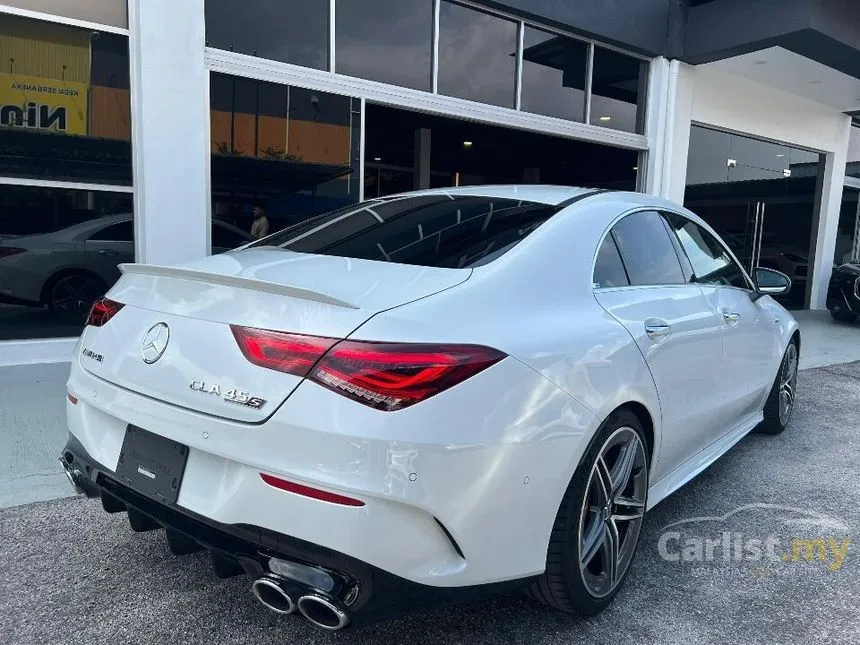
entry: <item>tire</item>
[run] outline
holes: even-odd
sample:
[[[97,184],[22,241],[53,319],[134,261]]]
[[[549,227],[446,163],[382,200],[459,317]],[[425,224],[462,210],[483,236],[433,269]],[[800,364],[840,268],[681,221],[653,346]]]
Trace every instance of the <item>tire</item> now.
[[[785,352],[764,408],[764,418],[761,424],[756,428],[756,432],[774,435],[782,433],[789,423],[794,407],[796,395],[796,389],[799,353],[796,339],[792,339]]]
[[[648,457],[644,432],[640,421],[630,410],[620,409],[609,416],[595,436],[568,486],[553,526],[548,549],[546,570],[526,591],[530,597],[559,610],[585,616],[597,614],[610,604],[628,573],[639,539],[647,501],[648,479]],[[614,539],[617,566],[614,577],[608,575],[607,557]],[[611,503],[605,503],[604,491],[611,486],[614,492],[610,495]],[[580,567],[581,560],[586,560],[586,566]]]
[[[64,321],[73,322],[83,322],[94,302],[106,293],[106,285],[99,277],[91,273],[83,271],[71,271],[53,276],[45,287],[45,301],[52,314]]]
[[[839,312],[831,310],[830,313],[833,319],[838,322],[848,323],[852,323],[856,321],[858,315],[844,312]]]

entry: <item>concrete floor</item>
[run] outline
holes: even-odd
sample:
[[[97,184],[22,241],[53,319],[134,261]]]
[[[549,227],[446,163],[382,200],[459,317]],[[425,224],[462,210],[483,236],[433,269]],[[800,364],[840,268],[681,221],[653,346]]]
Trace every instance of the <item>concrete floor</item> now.
[[[0,367],[0,508],[69,496],[72,492],[55,459],[66,441],[65,412],[65,384],[69,370],[69,363]],[[801,325],[803,341],[800,363],[802,369],[860,360],[860,324],[835,323],[826,311],[802,311],[795,314]]]

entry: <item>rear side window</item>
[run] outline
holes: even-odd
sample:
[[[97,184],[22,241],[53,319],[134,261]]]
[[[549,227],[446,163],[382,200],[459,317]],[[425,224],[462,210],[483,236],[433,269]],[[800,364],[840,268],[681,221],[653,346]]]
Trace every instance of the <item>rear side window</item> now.
[[[485,264],[499,257],[527,236],[556,212],[558,207],[533,202],[485,197],[430,195],[371,201],[329,213],[284,230],[257,242],[250,246],[276,246],[292,251],[445,268],[465,268]]]
[[[593,279],[593,288],[617,287],[629,285],[629,281],[618,249],[612,235],[608,234],[599,248],[595,264]]]
[[[620,221],[613,227],[612,231],[632,285],[685,284],[681,266],[666,224],[658,213],[651,211],[633,213]]]
[[[133,242],[133,225],[132,221],[126,221],[108,226],[90,236],[89,240],[96,241]]]
[[[734,261],[725,248],[713,235],[692,221],[682,216],[670,213],[666,216],[692,266],[695,282],[703,284],[716,284],[732,286],[743,289],[751,289],[741,267]]]

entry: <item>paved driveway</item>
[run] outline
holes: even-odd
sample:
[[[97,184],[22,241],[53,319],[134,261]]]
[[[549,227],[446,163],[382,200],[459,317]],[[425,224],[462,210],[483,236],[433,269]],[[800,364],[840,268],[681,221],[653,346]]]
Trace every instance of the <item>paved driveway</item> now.
[[[0,634],[10,643],[199,643],[203,644],[358,643],[457,644],[509,643],[628,644],[860,643],[860,544],[860,488],[857,420],[860,409],[860,363],[856,364],[802,371],[798,406],[789,429],[780,437],[750,436],[695,481],[659,505],[649,516],[633,570],[615,603],[604,614],[586,621],[555,613],[519,596],[442,610],[336,636],[318,630],[296,617],[277,618],[253,601],[245,576],[223,581],[215,579],[203,554],[175,558],[168,553],[162,531],[133,535],[123,515],[105,515],[96,500],[65,499],[0,510]],[[778,558],[770,562],[768,549]]]

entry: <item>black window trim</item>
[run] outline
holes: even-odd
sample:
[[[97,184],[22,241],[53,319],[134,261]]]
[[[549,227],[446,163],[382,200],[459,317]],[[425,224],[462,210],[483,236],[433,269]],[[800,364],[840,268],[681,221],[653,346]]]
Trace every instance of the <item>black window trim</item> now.
[[[676,245],[676,252],[683,253],[684,263],[689,267],[691,276],[689,283],[701,286],[707,286],[715,288],[727,288],[743,292],[748,294],[754,292],[753,282],[743,265],[717,234],[702,223],[696,221],[683,213],[669,209],[663,208],[659,212],[669,231],[674,244]],[[667,214],[678,216],[686,220],[708,232],[740,270],[742,276],[747,284],[747,288],[743,288],[732,285],[713,283],[702,283],[696,282],[695,272],[692,268],[692,264],[677,236],[666,218]]]

